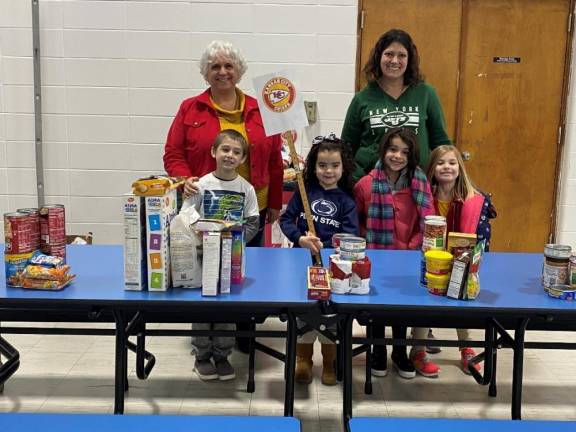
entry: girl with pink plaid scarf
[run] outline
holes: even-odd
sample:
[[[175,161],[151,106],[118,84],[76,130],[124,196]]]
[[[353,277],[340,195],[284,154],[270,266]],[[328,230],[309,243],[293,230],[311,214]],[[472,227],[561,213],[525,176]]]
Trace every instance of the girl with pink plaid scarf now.
[[[354,189],[362,234],[365,234],[368,248],[379,249],[410,249],[417,250],[421,248],[424,217],[434,213],[433,201],[429,184],[426,175],[418,165],[419,160],[417,138],[412,130],[401,128],[395,128],[388,131],[383,137],[380,143],[379,159],[375,168],[370,173],[359,180]],[[426,377],[438,377],[439,368],[428,357],[425,351],[412,351],[409,359],[404,346],[394,346],[391,358],[400,376],[404,378],[413,378],[417,372]],[[377,345],[373,347],[371,368],[373,376],[385,376],[387,372],[387,354],[385,345]],[[406,339],[406,326],[392,326],[394,339]],[[372,327],[373,337],[384,338],[384,325],[376,323]],[[413,328],[414,339],[426,339],[428,329]]]

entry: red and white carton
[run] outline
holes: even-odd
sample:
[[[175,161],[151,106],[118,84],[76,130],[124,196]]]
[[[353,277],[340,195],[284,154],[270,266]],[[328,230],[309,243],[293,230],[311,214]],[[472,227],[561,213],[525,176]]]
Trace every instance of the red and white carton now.
[[[329,267],[331,276],[330,281],[330,286],[334,294],[368,294],[370,289],[371,262],[367,256],[359,260],[352,261],[341,259],[339,255],[331,255]]]

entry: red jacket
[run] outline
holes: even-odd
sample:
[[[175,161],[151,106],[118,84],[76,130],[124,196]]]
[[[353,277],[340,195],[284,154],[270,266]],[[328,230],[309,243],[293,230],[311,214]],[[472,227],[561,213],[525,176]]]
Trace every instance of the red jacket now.
[[[407,187],[398,191],[393,194],[394,212],[394,249],[401,250],[412,249],[410,250],[420,249],[422,242],[422,233],[420,229],[420,225],[418,211],[413,199],[410,187]],[[372,171],[369,174],[361,178],[356,184],[354,188],[354,196],[356,201],[361,235],[365,237],[366,231],[366,220],[371,199],[372,183]]]
[[[209,89],[197,96],[183,101],[168,133],[163,160],[165,169],[169,176],[201,177],[215,170],[215,161],[212,157],[210,150],[216,136],[220,131],[220,123],[215,110],[210,101]],[[279,135],[266,137],[261,116],[259,110],[256,99],[245,94],[245,106],[243,116],[247,135],[250,147],[250,163],[251,183],[255,189],[260,189],[268,185],[269,189],[268,198],[268,207],[274,209],[280,209],[282,205],[283,166],[281,154],[281,140]]]
[[[474,196],[464,201],[460,200],[453,200],[450,205],[446,219],[447,219],[447,232],[458,232],[476,234],[477,231],[482,209],[485,199],[483,195],[479,193],[475,193]],[[440,214],[438,210],[438,202],[436,198],[434,198],[434,205],[436,214]]]

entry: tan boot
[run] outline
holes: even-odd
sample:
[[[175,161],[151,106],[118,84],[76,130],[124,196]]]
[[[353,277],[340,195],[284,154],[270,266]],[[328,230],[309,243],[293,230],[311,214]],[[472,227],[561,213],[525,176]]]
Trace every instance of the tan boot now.
[[[323,357],[323,368],[321,380],[322,384],[329,386],[337,385],[337,379],[335,369],[335,364],[337,348],[335,344],[321,344],[321,350]]]
[[[298,343],[297,346],[296,356],[296,360],[295,381],[301,384],[310,384],[313,378],[312,371],[312,367],[313,363],[312,359],[313,353],[313,344],[302,344]]]

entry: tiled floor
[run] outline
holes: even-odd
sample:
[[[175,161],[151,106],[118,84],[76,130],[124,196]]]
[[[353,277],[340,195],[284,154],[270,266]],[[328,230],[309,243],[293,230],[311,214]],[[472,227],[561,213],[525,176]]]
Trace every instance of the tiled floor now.
[[[0,395],[0,412],[70,412],[112,413],[113,406],[114,341],[112,337],[71,336],[6,335],[7,339],[18,348],[21,354],[21,367],[6,384],[4,393]],[[190,338],[150,337],[146,347],[156,355],[157,363],[149,379],[142,382],[135,377],[133,357],[130,353],[130,389],[126,401],[126,413],[253,415],[282,415],[284,391],[283,370],[281,363],[260,353],[257,354],[256,392],[246,394],[247,356],[234,351],[231,361],[237,369],[236,381],[206,383],[199,380],[192,370],[193,358],[190,354]],[[458,369],[458,352],[456,348],[445,348],[442,353],[432,356],[442,368],[439,379],[418,378],[405,381],[391,370],[387,378],[374,378],[373,395],[363,394],[363,357],[354,359],[354,416],[510,418],[511,377],[511,351],[500,350],[498,368],[498,397],[488,398],[486,387],[479,386]],[[568,351],[526,350],[523,419],[539,419],[576,420],[576,353]],[[323,387],[317,378],[310,386],[296,386],[295,414],[301,421],[304,432],[341,431],[341,387]],[[547,333],[531,332],[527,340],[576,342],[576,333]],[[454,330],[435,330],[436,337],[455,338]],[[284,325],[272,319],[264,327],[278,329]],[[272,347],[281,348],[281,341],[266,340]],[[322,364],[318,351],[315,356],[315,365]],[[320,367],[315,366],[315,376],[320,377]],[[483,336],[481,332],[472,332],[477,337]]]

